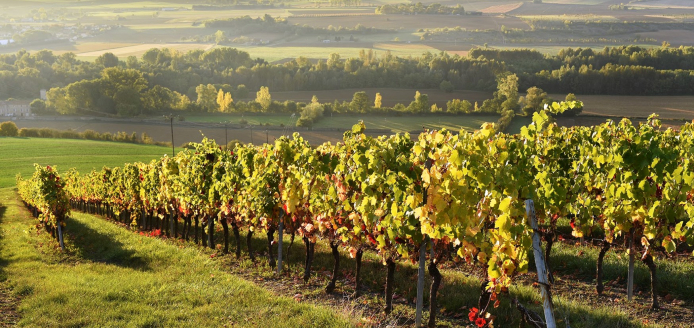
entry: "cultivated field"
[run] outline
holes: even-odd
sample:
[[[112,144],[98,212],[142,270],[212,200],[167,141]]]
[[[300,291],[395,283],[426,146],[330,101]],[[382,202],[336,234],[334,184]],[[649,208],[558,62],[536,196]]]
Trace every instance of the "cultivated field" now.
[[[514,3],[499,5],[495,5],[479,10],[481,12],[487,14],[501,14],[510,12],[518,8],[523,5],[523,2],[517,2],[519,3]]]
[[[453,27],[458,26],[469,29],[499,29],[502,24],[509,28],[529,29],[528,25],[516,17],[490,16],[466,16],[444,15],[377,15],[367,19],[356,16],[334,17],[313,17],[299,18],[289,17],[288,22],[295,24],[321,27],[336,26],[353,27],[358,24],[362,24],[366,27],[372,27],[384,29],[393,29],[398,30],[401,28],[412,31],[422,28]]]
[[[297,132],[312,144],[318,144],[328,141],[333,143],[342,141],[343,133],[362,119],[367,125],[367,134],[374,136],[399,132],[418,132],[424,128],[431,129],[445,128],[454,131],[462,129],[470,131],[477,130],[484,122],[497,122],[498,115],[424,116],[408,116],[344,115],[331,117],[327,116],[315,123],[312,129],[295,127],[296,118],[292,119],[289,114],[261,115],[216,114],[187,117],[185,122],[174,122],[174,142],[177,146],[189,142],[199,142],[204,136],[215,140],[221,144],[233,140],[257,144]],[[60,130],[73,130],[79,132],[93,130],[102,133],[108,132],[115,133],[122,131],[130,134],[134,132],[139,135],[145,133],[156,141],[171,142],[171,130],[168,123],[160,120],[126,121],[101,119],[95,120],[56,120],[39,118],[32,120],[19,120],[15,122],[19,128],[48,128]],[[519,133],[521,124],[513,124],[508,132]],[[241,120],[245,120],[249,126],[239,126]],[[225,128],[222,122],[227,122],[232,125]]]
[[[463,129],[471,132],[480,128],[482,124],[489,122],[496,122],[499,117],[495,115],[423,116],[397,116],[363,115],[352,115],[326,116],[315,122],[313,129],[331,129],[340,131],[347,130],[352,126],[360,121],[364,122],[367,128],[367,133],[371,129],[390,131],[391,133],[414,132],[422,131],[423,128],[435,130],[444,128],[456,132]],[[187,121],[213,123],[226,122],[237,124],[242,119],[253,125],[270,124],[276,127],[282,124],[291,127],[295,125],[297,119],[285,114],[279,115],[220,115],[195,116],[187,118]],[[259,126],[255,128],[261,132],[267,127]]]
[[[647,2],[635,2],[633,5],[639,8],[643,8],[672,9],[694,9],[694,2],[687,0],[652,0]]]
[[[584,108],[583,113],[593,115],[605,115],[621,117],[646,117],[653,113],[659,114],[661,118],[674,119],[683,119],[689,121],[694,120],[694,96],[613,96],[591,95],[577,95],[578,99],[584,102]],[[563,99],[564,95],[557,95],[549,95],[555,99]]]

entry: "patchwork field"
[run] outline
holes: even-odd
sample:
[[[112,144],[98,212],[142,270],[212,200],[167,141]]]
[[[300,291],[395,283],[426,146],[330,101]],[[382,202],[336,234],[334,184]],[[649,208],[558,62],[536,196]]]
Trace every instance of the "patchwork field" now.
[[[514,3],[499,5],[495,5],[479,10],[481,12],[487,14],[498,14],[507,13],[512,11],[518,8],[523,5],[523,2],[517,2],[519,3]]]
[[[578,99],[584,102],[584,114],[601,115],[639,117],[646,117],[653,113],[659,114],[661,118],[692,120],[694,119],[694,96],[612,96],[590,95],[577,95]],[[555,99],[561,99],[565,96],[559,95],[549,95]]]
[[[529,29],[528,25],[516,17],[476,16],[432,15],[380,15],[376,16],[370,16],[366,19],[357,16],[335,17],[311,17],[299,18],[289,17],[288,22],[295,24],[321,27],[336,26],[353,27],[359,23],[367,27],[374,27],[384,29],[393,29],[398,30],[402,27],[405,30],[415,30],[421,28],[452,27],[458,26],[469,29],[497,29],[504,25],[509,28]]]
[[[646,2],[637,2],[632,4],[639,8],[647,8],[670,9],[694,9],[694,2],[687,0],[653,0]]]
[[[454,131],[462,129],[470,131],[477,130],[484,122],[495,122],[499,119],[497,115],[423,116],[390,116],[366,115],[343,115],[327,116],[315,123],[312,129],[295,127],[297,117],[291,118],[290,114],[246,115],[236,114],[216,114],[212,115],[193,115],[186,117],[186,122],[174,122],[174,143],[178,146],[188,142],[200,142],[203,136],[213,139],[222,144],[232,140],[238,140],[245,143],[259,143],[273,140],[283,135],[290,135],[294,132],[300,132],[304,138],[314,145],[328,141],[334,143],[342,140],[343,133],[361,120],[367,124],[367,134],[376,136],[388,133],[420,131],[424,128],[431,129],[445,128]],[[78,132],[93,130],[102,133],[106,132],[115,133],[123,131],[129,134],[135,133],[139,135],[145,133],[156,141],[171,142],[171,131],[168,123],[158,119],[124,121],[103,119],[91,120],[38,118],[31,120],[19,120],[15,122],[19,128],[50,128],[60,130],[73,130]],[[519,132],[522,125],[512,125],[508,132]],[[226,129],[221,122],[227,122],[233,125]],[[242,119],[248,126],[238,127]]]
[[[644,32],[639,34],[644,37],[653,38],[659,41],[667,41],[673,46],[690,46],[694,45],[694,31],[686,30],[670,30],[666,31]]]
[[[314,129],[332,129],[340,131],[344,131],[360,121],[365,123],[367,130],[371,129],[386,130],[393,133],[416,132],[425,129],[440,129],[444,128],[453,131],[465,130],[472,131],[479,129],[482,124],[489,122],[495,122],[500,118],[496,115],[423,116],[400,116],[358,115],[351,115],[327,116],[320,119],[314,125]],[[289,115],[248,115],[244,116],[238,115],[220,115],[187,117],[187,121],[217,123],[223,121],[237,124],[242,119],[253,125],[268,124],[275,126],[282,124],[286,126],[294,126],[297,118],[293,118]],[[255,129],[264,131],[262,125]]]

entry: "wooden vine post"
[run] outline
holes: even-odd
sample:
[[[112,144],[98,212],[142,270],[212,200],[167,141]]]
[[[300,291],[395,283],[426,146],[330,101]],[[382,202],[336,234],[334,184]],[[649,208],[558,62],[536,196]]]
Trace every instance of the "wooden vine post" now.
[[[426,246],[428,243],[428,237],[423,240],[420,246],[419,253],[419,259],[418,280],[417,287],[416,310],[415,327],[421,327],[422,321],[423,302],[424,280],[425,271],[426,263]]]
[[[531,222],[532,229],[534,230],[532,240],[532,246],[535,260],[539,286],[540,286],[546,325],[547,328],[556,328],[556,322],[554,316],[553,306],[551,298],[550,286],[548,280],[548,272],[546,268],[544,256],[541,247],[541,238],[538,231],[539,230],[536,216],[535,215],[534,202],[530,199],[525,201],[527,215]]]
[[[61,247],[61,251],[65,251],[63,236],[62,229],[62,221],[64,220],[57,220],[58,235],[60,247]]]
[[[278,228],[278,253],[277,266],[276,271],[278,275],[282,273],[283,257],[283,224],[284,210],[280,208],[280,212],[279,216],[280,218]]]
[[[419,259],[418,280],[417,287],[416,310],[415,327],[421,327],[422,321],[423,302],[424,282],[424,277],[426,273],[426,245],[430,242],[427,235],[423,240],[420,246],[419,253]],[[423,197],[423,205],[426,205],[427,201],[428,193],[428,188],[426,188]],[[425,164],[426,169],[431,169],[432,163],[431,159],[428,159]],[[432,248],[432,260],[433,258],[433,246]]]
[[[628,237],[629,239],[628,245],[629,249],[629,259],[628,272],[627,287],[627,291],[628,301],[631,302],[633,298],[634,272],[634,264],[635,260],[634,247],[634,230],[633,226],[630,230]]]

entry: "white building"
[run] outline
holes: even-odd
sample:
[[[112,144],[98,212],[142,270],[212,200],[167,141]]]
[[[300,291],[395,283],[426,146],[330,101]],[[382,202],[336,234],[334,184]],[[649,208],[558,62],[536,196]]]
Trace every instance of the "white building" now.
[[[30,103],[23,101],[0,101],[0,116],[31,116],[31,112]]]

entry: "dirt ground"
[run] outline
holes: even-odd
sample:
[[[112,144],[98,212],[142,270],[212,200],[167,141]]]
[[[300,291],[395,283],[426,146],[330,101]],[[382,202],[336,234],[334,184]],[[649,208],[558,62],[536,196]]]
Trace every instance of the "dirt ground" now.
[[[596,115],[642,117],[647,117],[653,113],[659,114],[661,118],[694,120],[694,96],[615,96],[593,95],[577,95],[578,99],[584,102],[584,114]],[[551,94],[550,97],[554,99],[564,99],[565,95]]]
[[[681,0],[682,4],[678,5],[673,4],[679,0],[648,1],[650,2],[636,2],[629,4],[632,6],[643,7],[647,7],[647,10],[628,10],[616,11],[608,9],[610,5],[618,4],[628,2],[616,0],[617,1],[606,1],[602,3],[593,5],[565,3],[545,3],[537,4],[530,2],[525,2],[521,6],[506,13],[512,15],[555,15],[570,14],[574,15],[591,14],[607,14],[617,16],[621,20],[628,20],[649,21],[647,15],[668,14],[682,14],[686,12],[691,12],[694,8],[694,2],[687,0]],[[672,4],[664,4],[663,1],[672,2]]]
[[[7,283],[0,283],[0,327],[14,327],[19,319],[19,315],[17,311],[17,307],[20,301],[18,297],[13,296],[12,291],[7,285]]]
[[[659,41],[668,41],[672,46],[677,47],[681,45],[686,46],[692,46],[694,43],[694,31],[684,30],[663,30],[665,31],[647,32],[639,33],[642,37],[647,38],[653,38]]]

